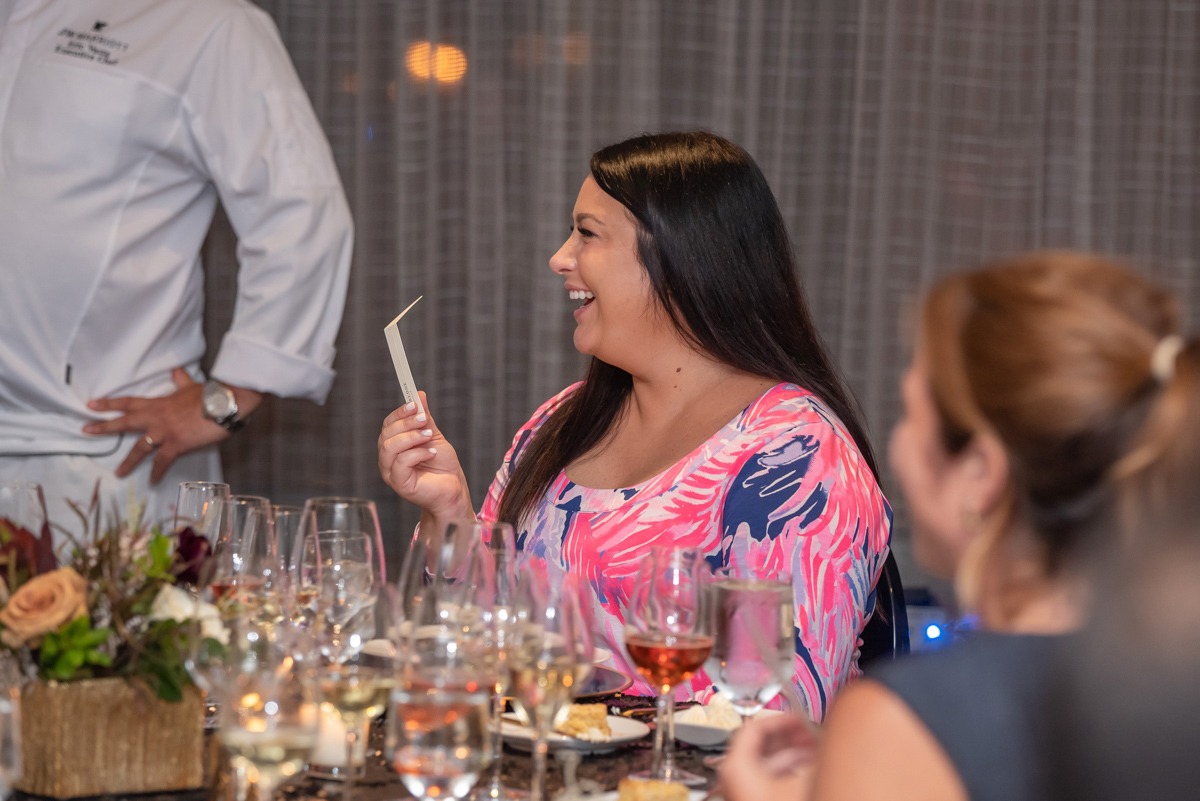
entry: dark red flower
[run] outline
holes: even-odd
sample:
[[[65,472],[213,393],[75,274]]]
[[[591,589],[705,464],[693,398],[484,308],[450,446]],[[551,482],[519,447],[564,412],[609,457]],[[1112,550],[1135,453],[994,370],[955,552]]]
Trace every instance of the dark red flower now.
[[[39,556],[42,549],[40,539],[27,529],[7,518],[0,518],[0,580],[4,581],[9,590],[13,591],[26,581],[39,573]]]
[[[177,583],[188,585],[196,585],[199,580],[201,570],[211,553],[211,545],[205,537],[196,533],[192,527],[188,526],[178,529],[175,534],[174,564],[172,570],[176,577]]]

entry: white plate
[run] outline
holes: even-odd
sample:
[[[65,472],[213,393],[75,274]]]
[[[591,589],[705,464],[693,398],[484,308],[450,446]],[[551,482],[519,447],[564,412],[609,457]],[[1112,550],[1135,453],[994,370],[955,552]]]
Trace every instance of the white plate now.
[[[361,649],[363,653],[382,658],[391,659],[396,656],[396,652],[395,647],[392,642],[386,639],[373,639],[364,643]]]
[[[611,791],[595,795],[588,797],[593,801],[617,801],[618,797],[618,791]],[[706,796],[706,791],[697,789],[688,789],[688,801],[699,801]]]
[[[612,734],[611,739],[604,742],[590,742],[554,732],[548,734],[547,743],[550,749],[568,748],[586,753],[602,753],[614,751],[626,744],[640,739],[649,733],[650,729],[645,723],[625,717],[611,715],[607,717]],[[503,740],[517,750],[531,751],[535,737],[534,730],[506,718],[502,722],[501,733]]]
[[[731,730],[720,727],[683,722],[677,719],[674,724],[676,740],[701,748],[712,749],[723,748],[732,736],[736,729]],[[758,713],[755,717],[782,714],[779,710],[765,709]]]

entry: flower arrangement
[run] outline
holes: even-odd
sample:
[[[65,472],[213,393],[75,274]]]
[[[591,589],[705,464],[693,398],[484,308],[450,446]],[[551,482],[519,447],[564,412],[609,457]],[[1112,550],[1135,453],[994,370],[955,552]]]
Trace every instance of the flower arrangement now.
[[[39,537],[3,518],[0,523],[0,644],[17,658],[23,673],[38,680],[66,682],[88,678],[117,677],[140,678],[164,701],[180,701],[190,681],[185,665],[197,619],[201,635],[221,641],[225,632],[215,610],[197,603],[187,589],[209,555],[209,542],[188,527],[169,533],[144,524],[141,509],[134,504],[124,518],[116,517],[101,528],[98,499],[95,495],[87,512],[77,509],[85,534],[69,537],[61,566],[49,546],[49,530]]]

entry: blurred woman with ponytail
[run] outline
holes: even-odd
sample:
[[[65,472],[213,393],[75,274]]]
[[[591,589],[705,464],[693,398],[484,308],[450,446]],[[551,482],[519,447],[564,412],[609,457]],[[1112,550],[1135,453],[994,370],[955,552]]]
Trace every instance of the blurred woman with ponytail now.
[[[1196,345],[1182,339],[1177,305],[1169,294],[1127,269],[1097,256],[1044,251],[946,278],[934,287],[923,305],[916,353],[901,386],[905,413],[892,434],[889,457],[911,511],[916,557],[931,571],[954,579],[960,604],[980,620],[980,630],[952,648],[895,663],[848,687],[833,705],[819,739],[791,719],[777,718],[747,727],[736,739],[721,771],[728,801],[759,798],[987,800],[1054,798],[1049,774],[1056,748],[1051,701],[1064,663],[1100,589],[1097,555],[1138,548],[1140,539],[1152,536],[1157,514],[1179,504],[1195,483],[1200,382]],[[863,754],[870,754],[872,770],[861,770]]]

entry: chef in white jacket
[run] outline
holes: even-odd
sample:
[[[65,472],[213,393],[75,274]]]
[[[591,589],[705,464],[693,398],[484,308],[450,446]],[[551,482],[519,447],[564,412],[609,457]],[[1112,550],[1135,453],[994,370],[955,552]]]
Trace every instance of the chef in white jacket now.
[[[123,510],[130,495],[151,503],[151,514],[167,517],[180,480],[219,478],[217,444],[237,429],[266,393],[324,401],[331,387],[334,344],[344,305],[353,238],[350,215],[329,146],[270,17],[244,0],[0,0],[0,480],[35,480],[44,485],[52,520],[68,526],[77,522],[65,502],[87,503],[98,479],[109,509]],[[199,252],[219,199],[238,236],[239,277],[234,320],[221,342],[209,377],[202,376],[204,284]]]

